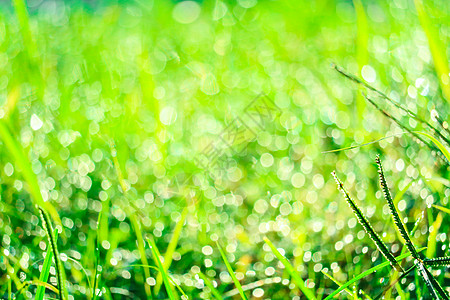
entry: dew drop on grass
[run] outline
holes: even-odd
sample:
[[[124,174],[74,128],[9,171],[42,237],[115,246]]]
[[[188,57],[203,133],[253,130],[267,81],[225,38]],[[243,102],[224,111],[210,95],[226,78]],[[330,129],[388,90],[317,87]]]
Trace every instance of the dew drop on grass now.
[[[43,125],[43,123],[41,119],[35,114],[33,114],[30,121],[30,125],[32,129],[36,131],[40,129]]]
[[[372,67],[368,65],[364,65],[361,70],[361,74],[365,81],[371,83],[375,82],[376,78],[376,73],[373,67]]]

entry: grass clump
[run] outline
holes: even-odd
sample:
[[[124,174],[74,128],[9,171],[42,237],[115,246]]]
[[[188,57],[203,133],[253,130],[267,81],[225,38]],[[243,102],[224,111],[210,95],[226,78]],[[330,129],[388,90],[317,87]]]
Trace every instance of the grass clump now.
[[[446,266],[450,265],[450,258],[448,257],[430,258],[432,259],[421,257],[419,254],[410,238],[393,202],[385,177],[379,156],[377,155],[375,161],[378,167],[379,178],[381,187],[383,191],[384,197],[389,207],[390,214],[398,231],[403,239],[408,250],[414,261],[414,266],[408,269],[407,271],[403,270],[382,240],[381,240],[372,227],[359,208],[350,197],[343,185],[334,172],[333,175],[339,188],[342,192],[347,202],[352,209],[358,221],[375,244],[378,249],[389,262],[393,268],[400,272],[407,274],[416,268],[417,268],[419,274],[424,281],[430,293],[434,299],[449,299],[449,297],[440,284],[433,276],[426,266]]]

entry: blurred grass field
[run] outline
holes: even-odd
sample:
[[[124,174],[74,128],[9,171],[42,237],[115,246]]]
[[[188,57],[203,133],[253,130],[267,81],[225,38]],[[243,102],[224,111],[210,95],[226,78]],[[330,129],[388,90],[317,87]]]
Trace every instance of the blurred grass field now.
[[[419,217],[423,216],[412,239],[430,258],[448,255],[450,224],[448,162],[436,148],[429,148],[367,102],[361,92],[368,92],[332,69],[334,63],[373,86],[424,119],[436,124],[431,115],[438,113],[446,130],[450,97],[449,61],[450,5],[448,1],[397,0],[393,1],[260,1],[256,0],[185,2],[156,1],[80,2],[14,0],[0,3],[0,249],[0,299],[42,299],[44,286],[47,299],[55,299],[61,287],[52,264],[47,286],[40,277],[49,244],[35,204],[45,208],[58,232],[57,244],[66,278],[62,280],[71,299],[322,299],[359,274],[385,261],[363,230],[338,191],[330,173],[335,169],[396,257],[400,255],[402,248],[377,181],[376,154],[381,154],[388,182],[399,210],[410,231]],[[338,299],[375,297],[389,285],[395,272],[386,267],[355,282]],[[393,299],[428,299],[426,286],[413,272],[387,293]],[[378,97],[377,104],[414,131],[432,132],[410,116]],[[215,152],[211,148],[237,120],[248,136]],[[248,107],[264,98],[272,107],[262,126],[248,115]],[[441,266],[432,273],[444,287],[450,287],[449,269]],[[367,143],[387,136],[393,137],[355,149],[330,153],[326,151]]]

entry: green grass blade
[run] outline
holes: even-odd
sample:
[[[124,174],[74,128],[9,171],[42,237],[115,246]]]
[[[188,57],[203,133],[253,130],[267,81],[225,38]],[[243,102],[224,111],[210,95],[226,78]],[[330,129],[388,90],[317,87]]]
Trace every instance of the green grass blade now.
[[[373,299],[375,300],[380,299],[383,295],[384,297],[384,299],[391,299],[391,297],[390,292],[388,295],[388,292],[404,278],[408,276],[416,267],[415,264],[408,269],[399,277],[392,281],[388,287],[386,288],[379,294],[374,298]],[[397,287],[397,291],[400,295],[399,287]],[[404,298],[405,300],[405,296],[401,296],[403,300]]]
[[[337,280],[332,276],[326,272],[322,270],[321,272],[328,278],[333,281],[337,286],[338,284],[338,287],[341,287],[343,284]],[[347,288],[344,288],[343,291],[345,291],[348,295],[352,296],[353,294],[354,293]]]
[[[64,300],[68,298],[68,294],[65,285],[65,277],[62,263],[60,258],[59,253],[57,246],[57,242],[56,238],[53,233],[54,231],[51,222],[50,218],[45,210],[40,207],[38,207],[40,214],[42,222],[43,227],[47,235],[49,247],[53,253],[53,256],[55,261],[55,265],[57,281],[59,286],[60,293],[59,294],[59,299]]]
[[[173,255],[176,249],[181,233],[182,229],[188,213],[188,209],[186,206],[182,211],[180,219],[177,223],[175,227],[174,231],[164,256],[164,260],[163,265],[166,271],[169,269],[171,264],[173,260]],[[154,294],[158,294],[159,291],[162,283],[162,278],[161,273],[159,273],[156,280],[156,284],[154,290]]]
[[[450,71],[446,54],[446,47],[444,43],[439,39],[438,33],[433,26],[430,19],[425,10],[422,0],[414,0],[415,5],[421,26],[425,33],[428,41],[430,51],[433,59],[436,72],[439,81],[444,95],[448,102],[450,99],[450,79],[449,75]]]
[[[153,239],[151,238],[147,238],[148,242],[150,246],[150,248],[152,252],[153,259],[159,270],[162,276],[164,284],[166,288],[167,295],[170,300],[174,300],[176,299],[174,291],[172,290],[172,286],[171,286],[169,277],[166,272],[162,263],[161,263],[159,250],[158,249]]]
[[[36,52],[36,46],[32,38],[29,22],[29,17],[25,0],[12,0],[13,4],[16,15],[19,21],[20,29],[25,47],[28,51],[29,58],[31,59],[35,58]]]
[[[359,69],[360,73],[364,66],[368,64],[369,60],[368,44],[369,40],[369,33],[367,16],[365,12],[364,6],[361,0],[353,0],[353,4],[355,9],[357,19],[356,22],[357,29],[356,46],[356,56]],[[356,100],[356,104],[358,115],[358,120],[362,120],[363,113],[365,108],[365,103],[364,99],[362,95],[358,93]]]
[[[247,300],[248,299],[239,281],[236,277],[232,268],[229,262],[226,257],[226,255],[222,248],[221,247],[217,241],[216,243],[219,250],[223,260],[232,279],[235,285],[238,290],[240,295],[243,300]]]
[[[8,299],[10,299],[8,300],[13,299],[12,296],[12,281],[10,276],[8,275],[7,274],[8,282],[8,288],[7,286],[8,292]]]
[[[51,247],[48,247],[45,259],[44,260],[43,266],[39,277],[39,281],[47,283],[50,272],[50,269],[52,261],[53,253],[51,249]],[[35,299],[38,300],[43,300],[45,295],[45,287],[43,286],[38,286],[37,289]],[[58,231],[56,230],[55,229],[54,234],[54,235],[57,240]]]
[[[135,214],[130,214],[129,217],[130,220],[137,239],[138,250],[140,254],[141,261],[143,265],[148,265],[148,262],[145,251],[145,245],[142,233],[137,218]],[[151,299],[152,297],[150,287],[148,283],[147,282],[147,278],[150,278],[150,272],[148,268],[144,267],[143,268],[145,277],[144,284],[147,297],[147,298]]]
[[[433,299],[440,300],[439,294],[438,290],[435,289],[436,284],[432,281],[435,281],[432,275],[431,274],[419,260],[415,260],[415,265],[417,266],[420,275],[424,281],[433,298]]]
[[[433,231],[430,232],[428,236],[427,250],[426,255],[428,257],[432,257],[436,256],[437,240],[437,236],[443,220],[443,214],[439,212],[437,216],[432,225]]]
[[[136,236],[137,244],[142,264],[145,265],[149,265],[148,262],[145,251],[145,244],[141,230],[140,225],[135,212],[132,207],[124,206],[121,208],[123,208],[127,215],[131,223],[131,225]],[[128,194],[128,190],[117,156],[117,152],[114,142],[110,146],[113,163],[123,195],[127,198]],[[147,284],[147,279],[150,278],[150,272],[147,267],[143,267],[144,277],[144,287],[147,299],[153,299],[151,289],[148,283]],[[129,201],[127,202],[133,207],[132,203]]]
[[[358,275],[342,285],[341,287],[336,290],[324,299],[325,300],[331,299],[336,295],[338,294],[346,288],[350,286],[354,283],[367,276],[388,266],[390,265],[390,261],[386,261],[382,263]],[[399,255],[396,259],[397,262],[399,262],[405,258],[410,256],[412,254],[408,253],[404,253],[406,254]],[[418,251],[419,252],[427,248],[423,248]]]
[[[450,162],[450,153],[446,147],[442,145],[442,143],[434,137],[428,133],[415,131],[414,133],[424,136],[431,140],[439,149],[446,158],[448,163]]]
[[[267,237],[263,237],[266,244],[270,247],[273,253],[277,258],[285,267],[287,271],[293,279],[297,286],[303,293],[307,299],[316,299],[312,290],[308,288],[303,280],[299,275],[294,268],[285,257],[284,257]]]
[[[448,208],[446,208],[441,206],[435,205],[431,205],[434,207],[446,213],[450,214],[450,209]]]
[[[204,281],[205,285],[209,287],[210,290],[214,297],[218,300],[223,300],[222,296],[220,294],[216,288],[214,286],[207,276],[200,271],[200,272],[196,274]]]
[[[100,276],[99,272],[100,256],[100,243],[99,239],[100,233],[100,228],[102,217],[102,211],[100,211],[97,221],[97,229],[95,241],[95,257],[93,286],[92,289],[92,294],[91,299],[96,300],[97,296],[97,289],[99,281],[99,276]]]
[[[358,221],[375,244],[377,248],[382,254],[389,262],[393,268],[400,272],[404,272],[403,268],[399,265],[394,257],[390,252],[387,247],[378,235],[374,230],[371,225],[362,212],[356,204],[351,198],[345,189],[341,181],[336,176],[334,171],[332,174],[338,186],[338,189],[343,193],[346,200],[348,204],[357,218]]]
[[[388,204],[392,218],[397,229],[404,240],[408,250],[412,254],[413,258],[417,259],[418,255],[416,250],[401,219],[392,199],[385,177],[379,155],[377,155],[375,160],[378,167],[378,169],[380,184],[382,188],[385,199]]]
[[[24,150],[21,146],[20,142],[15,139],[11,133],[5,121],[0,119],[0,136],[11,157],[17,165],[21,169],[22,175],[28,184],[30,194],[35,204],[46,209],[52,217],[55,222],[62,227],[62,223],[56,210],[49,202],[45,202],[42,197],[37,178],[32,169],[29,160],[26,156]]]

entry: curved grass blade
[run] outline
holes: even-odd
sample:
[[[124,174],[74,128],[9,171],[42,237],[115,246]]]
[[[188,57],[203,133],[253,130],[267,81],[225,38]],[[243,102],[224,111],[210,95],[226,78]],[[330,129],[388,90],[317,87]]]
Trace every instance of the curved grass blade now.
[[[415,131],[414,133],[424,136],[431,140],[439,149],[446,158],[448,164],[450,161],[450,153],[447,148],[443,146],[441,142],[439,142],[436,138],[429,134],[424,132]]]
[[[48,283],[40,281],[41,280],[30,280],[32,281],[28,281],[24,282],[18,293],[20,296],[29,286],[34,285],[40,287],[46,288],[52,291],[57,294],[59,294],[60,293],[58,289],[57,289],[52,285]]]
[[[152,251],[152,254],[154,261],[162,275],[163,281],[166,288],[167,295],[170,300],[175,300],[175,294],[170,284],[170,280],[168,276],[160,259],[160,254],[158,249],[153,239],[151,238],[147,238],[148,242],[150,246],[150,250]]]
[[[418,116],[418,115],[406,107],[402,105],[395,101],[387,95],[364,81],[353,75],[349,73],[343,69],[333,64],[333,68],[342,75],[356,83],[374,92],[393,105],[406,113],[414,119],[419,122],[425,125],[441,138],[448,144],[450,145],[450,140],[445,136],[435,127],[427,121]],[[389,118],[393,120],[402,127],[406,127],[400,124],[399,124],[398,120],[395,119],[386,112],[380,108],[370,99],[364,95],[365,98],[379,110]],[[446,127],[443,128],[447,131],[449,130]]]
[[[40,214],[42,222],[43,227],[48,237],[48,241],[50,248],[53,253],[53,256],[55,261],[55,265],[57,281],[59,286],[60,293],[59,294],[59,299],[64,300],[68,298],[68,294],[65,287],[63,269],[57,246],[57,242],[56,238],[53,234],[53,230],[50,218],[47,213],[40,207],[38,207]]]
[[[243,300],[247,300],[248,299],[239,281],[236,277],[232,268],[226,257],[226,255],[221,247],[217,241],[216,243],[219,250],[223,260],[232,279],[235,285],[238,290],[240,295]]]
[[[350,197],[343,185],[341,181],[336,176],[335,172],[331,172],[338,186],[338,189],[343,193],[346,200],[348,204],[357,218],[358,221],[375,244],[377,248],[382,254],[389,262],[393,268],[400,272],[404,272],[403,268],[399,265],[394,257],[390,252],[387,247],[378,235],[374,230],[371,225],[362,212],[356,204]]]
[[[405,241],[406,247],[413,257],[415,259],[419,258],[418,254],[408,234],[402,221],[401,220],[393,201],[388,187],[386,181],[382,166],[379,155],[377,155],[375,160],[378,167],[378,169],[380,184],[382,188],[385,199],[387,201],[393,221],[398,230]]]
[[[304,296],[308,299],[317,299],[314,295],[313,291],[308,288],[303,280],[295,270],[294,268],[289,262],[278,250],[273,244],[267,237],[263,238],[265,242],[270,248],[273,253],[277,258],[285,267],[287,271],[293,279],[299,289],[303,292]]]
[[[217,300],[223,300],[222,296],[220,294],[216,288],[214,286],[207,276],[200,271],[200,272],[196,274],[203,280],[206,286],[208,286],[211,292]]]
[[[346,288],[354,283],[367,276],[388,266],[390,265],[390,261],[386,261],[382,263],[358,275],[353,278],[344,284],[324,299],[324,300],[328,300],[333,298],[334,296],[338,294]],[[406,254],[399,255],[396,259],[397,262],[399,262],[405,258],[410,256],[412,254],[408,253],[404,253]],[[425,247],[417,251],[420,252],[425,249],[427,248]]]
[[[53,219],[58,225],[62,226],[62,224],[58,214],[56,210],[50,202],[45,202],[42,197],[37,178],[32,170],[30,162],[19,142],[15,139],[11,133],[9,128],[4,120],[0,120],[0,137],[2,140],[10,155],[14,160],[14,161],[20,169],[23,177],[28,184],[30,194],[35,204],[43,208],[50,213]]]
[[[53,253],[51,249],[51,247],[48,247],[46,255],[39,278],[39,281],[47,283],[50,272],[50,269],[52,261]],[[40,285],[38,285],[36,293],[35,300],[43,300],[45,295],[45,287]],[[54,233],[55,238],[57,239],[58,230],[55,230]]]
[[[407,126],[405,125],[385,110],[383,109],[373,100],[371,98],[364,94],[365,99],[370,103],[380,112],[395,123],[404,130],[405,130],[426,145],[431,149],[434,150],[434,146],[425,140],[419,135],[414,131]]]
[[[450,257],[441,257],[437,258],[427,259],[423,260],[423,264],[427,266],[450,266]]]
[[[383,140],[388,139],[393,137],[398,136],[405,134],[408,134],[408,132],[402,132],[400,133],[391,135],[369,142],[363,144],[346,147],[342,148],[325,151],[321,152],[322,154],[331,153],[349,150],[358,148],[362,147],[379,142]]]

